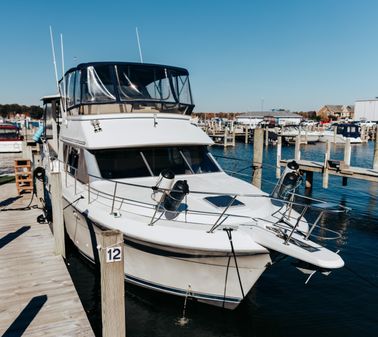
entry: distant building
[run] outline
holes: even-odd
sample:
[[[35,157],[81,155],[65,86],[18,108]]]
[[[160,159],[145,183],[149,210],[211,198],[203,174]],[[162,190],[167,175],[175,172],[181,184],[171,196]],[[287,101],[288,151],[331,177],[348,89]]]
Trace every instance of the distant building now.
[[[349,119],[353,119],[354,117],[354,107],[350,105],[324,105],[322,108],[317,111],[316,115],[322,119],[324,121],[330,120]]]
[[[354,118],[355,120],[364,121],[378,121],[378,98],[374,99],[366,100],[357,100],[355,103],[355,113]]]
[[[236,121],[242,124],[249,125],[252,127],[262,122],[266,122],[270,124],[281,125],[299,125],[303,117],[298,114],[294,113],[287,110],[281,110],[273,111],[265,111],[249,112],[241,114],[236,117]]]

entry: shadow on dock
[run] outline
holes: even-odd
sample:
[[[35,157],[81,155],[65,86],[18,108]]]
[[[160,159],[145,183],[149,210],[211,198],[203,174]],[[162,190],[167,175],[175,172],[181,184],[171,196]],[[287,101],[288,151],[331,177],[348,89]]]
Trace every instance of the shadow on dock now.
[[[37,315],[43,306],[47,301],[47,295],[37,296],[33,297],[10,326],[1,337],[18,337],[22,336],[27,328]]]
[[[15,197],[11,197],[6,199],[2,201],[0,201],[0,207],[3,207],[11,205],[13,203],[19,199],[23,197],[21,196],[17,196]]]
[[[10,233],[9,233],[2,238],[0,240],[0,249],[1,249],[8,244],[29,230],[30,230],[31,226],[23,226],[14,232]]]

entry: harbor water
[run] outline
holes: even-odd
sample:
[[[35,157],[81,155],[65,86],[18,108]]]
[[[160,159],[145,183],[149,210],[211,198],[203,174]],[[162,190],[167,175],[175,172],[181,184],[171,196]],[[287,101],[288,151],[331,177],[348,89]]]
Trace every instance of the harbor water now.
[[[322,225],[341,233],[341,238],[331,241],[323,241],[322,244],[335,251],[339,250],[346,266],[326,276],[320,273],[315,273],[306,285],[307,276],[294,267],[291,258],[281,260],[266,270],[240,306],[235,311],[226,311],[202,304],[188,301],[185,314],[188,323],[181,325],[183,313],[184,299],[156,293],[126,284],[126,325],[128,337],[157,336],[155,337],[184,336],[208,337],[215,336],[229,337],[250,336],[305,336],[309,337],[344,336],[378,336],[378,321],[377,317],[378,299],[378,184],[348,178],[348,186],[342,186],[342,177],[330,176],[329,189],[322,189],[322,177],[315,172],[312,197],[342,204],[352,209],[348,214],[327,215]],[[101,336],[100,279],[97,270],[80,256],[71,245],[67,258],[68,267],[92,326],[97,336]],[[242,159],[237,161],[217,158],[223,168],[233,171],[240,171],[240,178],[250,181],[252,172],[251,165],[253,145],[237,143],[234,148],[213,147],[211,151],[216,156],[224,156]],[[270,193],[275,183],[276,146],[269,146],[264,149],[263,174],[263,190]],[[352,145],[351,165],[371,168],[374,143]],[[302,159],[324,161],[325,144],[319,143],[315,145],[302,145]],[[344,148],[341,144],[331,148],[331,159],[342,159]],[[294,146],[285,146],[282,150],[282,159],[294,158]],[[307,193],[302,185],[298,192],[303,194]]]

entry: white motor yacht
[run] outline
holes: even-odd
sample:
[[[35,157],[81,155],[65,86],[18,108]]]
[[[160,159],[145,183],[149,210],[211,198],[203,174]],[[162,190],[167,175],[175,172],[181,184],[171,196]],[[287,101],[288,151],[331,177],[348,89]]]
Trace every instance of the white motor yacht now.
[[[22,137],[20,134],[19,129],[15,125],[8,123],[3,123],[1,124],[0,125],[0,153],[14,153],[21,152],[22,150]]]
[[[102,230],[117,229],[123,233],[125,252],[125,280],[136,285],[169,294],[192,298],[213,305],[233,309],[239,304],[278,254],[288,255],[307,264],[312,270],[328,271],[342,267],[345,263],[338,254],[311,240],[323,212],[341,210],[322,202],[301,204],[293,201],[293,193],[300,177],[297,166],[294,162],[285,171],[273,194],[269,195],[248,183],[226,174],[207,149],[214,143],[200,128],[189,121],[193,105],[187,69],[172,66],[117,62],[98,62],[81,64],[67,71],[60,83],[63,96],[60,113],[58,98],[53,95],[44,99],[49,115],[45,123],[54,136],[46,135],[43,146],[45,168],[48,179],[51,170],[61,170],[64,210],[64,219],[67,233],[82,254],[93,262],[98,262],[98,235]],[[308,223],[305,218],[307,209],[313,209],[321,214],[314,223]]]
[[[305,130],[301,128],[298,126],[290,126],[290,125],[282,128],[281,133],[280,133],[282,137],[284,137],[286,141],[291,142],[295,141],[295,139],[299,134],[301,142],[306,143],[314,143],[318,142],[322,132],[310,130]]]
[[[339,144],[345,144],[348,138],[351,144],[358,144],[362,143],[361,136],[358,125],[349,123],[350,124],[334,124],[329,128],[323,131],[323,133],[318,140],[321,142],[328,142]]]

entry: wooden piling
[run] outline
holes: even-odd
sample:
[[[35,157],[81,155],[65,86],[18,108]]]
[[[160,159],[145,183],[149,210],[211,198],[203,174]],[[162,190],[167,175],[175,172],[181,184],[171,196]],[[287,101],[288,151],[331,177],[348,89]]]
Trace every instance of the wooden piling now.
[[[269,144],[269,134],[268,127],[265,127],[265,146],[268,146]]]
[[[361,127],[361,140],[362,142],[366,142],[367,141],[366,132],[366,127],[367,126],[363,125]]]
[[[323,178],[323,188],[328,188],[329,175],[328,168],[328,161],[330,158],[330,143],[329,139],[326,143],[326,148],[324,160]]]
[[[311,171],[307,171],[306,174],[305,188],[310,190],[312,189],[313,181],[313,172]]]
[[[252,184],[257,187],[261,189],[262,170],[263,152],[264,130],[265,129],[260,128],[256,128],[254,131],[254,142],[253,149],[254,147],[253,158],[253,169],[254,169],[253,173]]]
[[[295,143],[295,160],[298,161],[300,160],[301,155],[300,148],[301,138],[300,134],[296,136]]]
[[[103,231],[100,236],[100,254],[101,276],[101,299],[102,321],[102,337],[124,337],[126,334],[125,311],[124,284],[124,254],[123,233],[117,230],[111,230],[107,231]]]
[[[246,125],[245,130],[245,144],[248,144],[248,137],[249,133],[249,129]]]
[[[378,126],[376,127],[375,138],[374,152],[373,163],[373,168],[374,170],[378,170]]]
[[[350,166],[351,156],[351,145],[350,140],[351,139],[347,138],[345,143],[344,152],[344,163],[346,166]]]
[[[282,147],[282,136],[280,135],[278,135],[277,140],[277,150],[276,167],[276,177],[277,179],[280,178],[281,174],[280,163],[281,159]]]
[[[43,202],[41,201],[45,199],[44,194],[44,181],[42,181],[33,176],[34,181],[35,185],[35,193],[36,195],[38,208],[42,208],[43,206]],[[34,161],[33,162],[33,167],[34,171],[37,167],[42,167],[41,156],[39,153],[35,153],[33,157]]]
[[[28,157],[27,148],[27,144],[25,138],[22,142],[22,158],[25,159],[31,159],[26,157]]]
[[[63,210],[62,195],[61,176],[61,172],[51,172],[50,176],[51,190],[51,197],[53,217],[53,230],[55,242],[55,251],[56,255],[62,255],[65,259],[65,236],[64,227]]]

